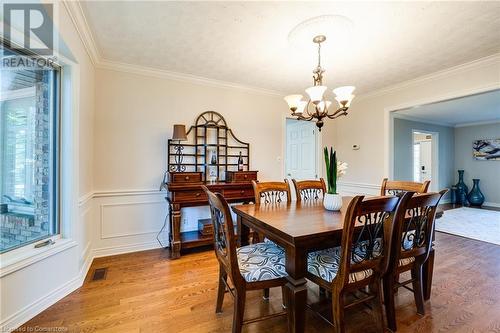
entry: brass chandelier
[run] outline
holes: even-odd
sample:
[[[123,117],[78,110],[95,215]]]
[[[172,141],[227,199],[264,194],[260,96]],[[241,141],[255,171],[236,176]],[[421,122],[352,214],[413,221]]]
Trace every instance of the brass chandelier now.
[[[299,94],[295,94],[284,97],[291,111],[291,115],[295,117],[299,120],[304,120],[309,121],[316,120],[316,125],[320,132],[324,123],[323,118],[335,119],[341,116],[345,116],[355,95],[352,94],[355,89],[355,86],[345,86],[334,89],[335,98],[338,102],[340,107],[336,110],[329,113],[329,109],[332,102],[324,99],[324,94],[327,89],[323,84],[323,76],[324,70],[321,66],[321,44],[326,40],[326,36],[322,35],[318,35],[313,38],[313,42],[318,45],[318,62],[317,66],[313,71],[313,86],[306,89],[305,90],[309,98],[307,101],[302,100],[303,96]]]

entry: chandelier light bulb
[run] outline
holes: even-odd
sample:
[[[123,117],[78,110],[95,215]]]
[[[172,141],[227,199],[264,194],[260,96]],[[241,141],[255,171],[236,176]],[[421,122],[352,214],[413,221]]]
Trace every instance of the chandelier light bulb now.
[[[297,114],[302,114],[304,111],[307,104],[307,101],[299,101],[297,107],[296,111],[294,112]]]
[[[345,106],[349,107],[353,98],[356,96],[352,94],[356,87],[352,86],[342,86],[344,87],[339,87],[335,89],[333,89],[333,93],[336,95],[335,99],[339,102],[340,106]]]
[[[314,104],[318,104],[323,98],[323,96],[327,88],[326,86],[315,86],[308,88],[305,90],[307,94],[308,94],[310,99]]]
[[[295,94],[284,97],[284,99],[287,103],[290,109],[291,110],[295,112],[297,110],[299,103],[303,97],[302,95],[298,94]]]

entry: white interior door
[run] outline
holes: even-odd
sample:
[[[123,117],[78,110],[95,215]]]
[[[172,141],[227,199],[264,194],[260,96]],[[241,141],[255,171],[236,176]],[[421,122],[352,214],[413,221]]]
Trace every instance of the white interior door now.
[[[317,130],[313,122],[305,121],[300,121],[291,119],[287,119],[286,124],[286,155],[285,166],[287,178],[293,178],[301,180],[306,179],[313,179],[317,178],[317,172],[316,168],[317,158],[317,153],[316,140]]]
[[[427,180],[431,181],[432,179],[432,141],[420,141],[420,178],[421,182],[427,181]]]

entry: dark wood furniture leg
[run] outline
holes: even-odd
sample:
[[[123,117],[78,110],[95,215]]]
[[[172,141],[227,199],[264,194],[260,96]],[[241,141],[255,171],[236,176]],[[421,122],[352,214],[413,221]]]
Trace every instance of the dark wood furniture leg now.
[[[170,243],[171,252],[171,256],[174,260],[180,257],[181,243],[180,229],[181,223],[181,208],[179,204],[173,204],[171,214],[172,214],[171,245]]]
[[[305,278],[307,267],[307,253],[305,251],[291,247],[286,249],[286,270],[288,274],[286,288],[287,295],[286,296],[286,305],[288,312],[288,332],[293,333],[302,333],[305,329],[305,317],[307,294],[307,282]]]
[[[429,256],[427,260],[423,265],[423,270],[422,274],[423,286],[424,300],[429,300],[431,296],[432,283],[434,264],[435,251],[433,247],[430,251]]]
[[[238,239],[237,241],[238,247],[244,246],[249,244],[249,239],[250,231],[248,226],[243,223],[242,218],[242,217],[238,215],[237,218],[237,233]]]

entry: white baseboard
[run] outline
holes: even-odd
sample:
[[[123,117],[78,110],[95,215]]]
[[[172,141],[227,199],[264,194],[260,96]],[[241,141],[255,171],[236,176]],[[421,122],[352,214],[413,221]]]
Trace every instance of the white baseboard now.
[[[93,249],[93,258],[103,257],[108,256],[121,254],[133,252],[149,250],[154,249],[161,248],[160,244],[156,241],[151,242],[133,244],[121,245],[108,247]]]
[[[0,323],[0,332],[9,332],[19,327],[66,296],[82,286],[92,262],[92,257],[89,255],[77,276],[60,287],[50,292],[46,295],[33,302],[7,318]]]
[[[483,206],[492,207],[500,208],[500,203],[489,202],[485,202],[484,201]]]

